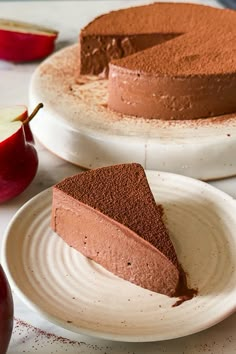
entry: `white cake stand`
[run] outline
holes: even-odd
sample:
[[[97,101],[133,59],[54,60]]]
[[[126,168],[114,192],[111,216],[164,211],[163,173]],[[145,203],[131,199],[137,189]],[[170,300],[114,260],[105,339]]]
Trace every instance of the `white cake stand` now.
[[[107,165],[129,162],[139,162],[146,169],[172,172],[205,180],[222,178],[236,174],[236,115],[231,115],[214,118],[195,120],[169,122],[158,120],[148,120],[123,115],[110,111],[107,107],[107,81],[93,76],[78,76],[79,53],[77,44],[64,49],[45,60],[37,69],[32,78],[30,89],[30,107],[32,108],[40,102],[44,102],[44,107],[32,122],[32,130],[36,137],[46,148],[67,161],[86,168],[95,168]]]

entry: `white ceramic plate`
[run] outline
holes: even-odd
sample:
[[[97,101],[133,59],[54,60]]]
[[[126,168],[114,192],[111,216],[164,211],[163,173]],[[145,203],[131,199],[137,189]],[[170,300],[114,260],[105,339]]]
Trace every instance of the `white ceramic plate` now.
[[[87,259],[65,244],[50,228],[51,190],[46,190],[32,199],[21,208],[11,222],[4,238],[2,257],[4,267],[14,290],[29,307],[56,324],[75,332],[82,333],[107,339],[132,342],[164,340],[183,336],[203,330],[221,321],[236,309],[236,203],[232,198],[208,184],[178,175],[148,171],[147,175],[155,197],[164,207],[168,226],[180,261],[188,273],[190,285],[199,289],[199,295],[177,307],[172,307],[176,299],[150,292],[123,280],[110,273],[92,261]]]
[[[112,111],[107,108],[108,82],[93,76],[78,76],[79,69],[78,67],[79,59],[78,45],[66,48],[51,56],[39,66],[32,77],[30,88],[30,104],[31,110],[40,102],[44,102],[44,107],[31,122],[33,133],[44,146],[60,157],[77,165],[88,168],[95,168],[103,166],[134,161],[140,163],[146,170],[157,170],[171,172],[206,180],[236,175],[236,161],[235,157],[236,145],[236,115],[215,118],[181,121],[148,120],[121,115]]]

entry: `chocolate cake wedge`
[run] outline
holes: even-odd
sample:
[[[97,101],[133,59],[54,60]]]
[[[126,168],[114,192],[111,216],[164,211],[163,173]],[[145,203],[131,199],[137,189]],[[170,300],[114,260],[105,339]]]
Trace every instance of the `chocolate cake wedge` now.
[[[194,295],[187,287],[185,275],[178,261],[174,247],[162,219],[163,213],[162,207],[157,205],[151,191],[143,168],[137,163],[110,166],[84,172],[65,179],[53,187],[52,217],[51,221],[52,229],[69,245],[87,257],[95,261],[114,274],[137,285],[149,290],[170,296]]]

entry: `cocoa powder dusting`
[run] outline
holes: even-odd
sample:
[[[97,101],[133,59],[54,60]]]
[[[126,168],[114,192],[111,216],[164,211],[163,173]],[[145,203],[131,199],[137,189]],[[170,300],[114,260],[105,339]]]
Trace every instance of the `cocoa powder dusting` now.
[[[72,340],[65,338],[61,336],[58,336],[52,333],[49,333],[34,326],[33,326],[22,320],[15,318],[14,321],[15,321],[14,328],[14,332],[15,330],[20,328],[25,329],[27,329],[29,333],[29,331],[33,332],[35,336],[35,342],[37,342],[44,337],[44,339],[48,339],[52,342],[50,343],[58,342],[62,344],[77,345],[85,344],[85,343]]]
[[[230,22],[234,15],[234,11],[226,9],[223,10],[208,6],[196,4],[180,3],[176,6],[171,3],[157,3],[127,8],[105,14],[98,17],[82,29],[81,36],[112,35],[133,35],[142,34],[165,33],[185,33],[193,29],[197,28],[203,24],[213,24],[217,23]]]
[[[64,349],[64,346],[62,347],[64,351],[69,353],[69,349],[72,348],[78,352],[83,350],[77,351],[77,347],[85,346],[89,349],[104,353],[112,348],[110,346],[106,346],[100,347],[95,344],[91,344],[80,341],[71,340],[67,338],[53,334],[54,333],[47,332],[28,323],[18,318],[14,318],[14,329],[13,333],[18,335],[21,339],[21,345],[27,343],[27,340],[30,339],[32,340],[33,335],[33,342],[32,349],[37,352],[38,347],[43,348],[43,344],[46,340],[46,345],[49,346],[53,344],[66,345],[66,349]],[[23,350],[22,353],[28,352],[29,351]],[[50,352],[53,353],[55,352]]]
[[[187,278],[186,273],[183,269],[181,265],[179,265],[179,273],[180,275],[178,287],[177,287],[175,295],[179,299],[171,306],[174,307],[181,305],[184,302],[190,300],[195,296],[198,294],[198,289],[194,288],[189,288],[187,284]]]
[[[210,26],[205,26],[199,27],[193,31],[189,32],[157,46],[154,46],[130,56],[112,61],[116,65],[120,68],[125,68],[136,72],[160,76],[183,77],[190,77],[198,75],[220,75],[219,79],[222,79],[222,75],[228,75],[229,80],[233,78],[235,74],[236,57],[234,53],[236,46],[235,37],[236,31],[231,29],[232,25],[227,23],[220,27]],[[233,21],[236,22],[236,15]],[[222,47],[222,42],[225,45]]]

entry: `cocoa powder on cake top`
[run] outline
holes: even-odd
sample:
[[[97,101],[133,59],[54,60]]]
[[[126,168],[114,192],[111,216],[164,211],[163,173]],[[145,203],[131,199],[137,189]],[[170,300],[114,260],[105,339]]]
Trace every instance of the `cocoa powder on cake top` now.
[[[115,170],[113,166],[109,167],[101,168],[99,174],[96,173],[96,169],[85,172],[67,179],[56,185],[58,189],[85,204],[90,206],[126,226],[159,249],[174,265],[178,266],[176,254],[167,232],[166,228],[161,220],[162,216],[162,212],[161,208],[157,206],[147,183],[145,175],[141,166],[137,164],[124,164],[122,165],[117,165]],[[137,167],[134,171],[133,165]]]
[[[111,61],[114,65],[118,64],[121,69],[123,68],[133,70],[137,70],[137,72],[160,76],[161,75],[170,75],[175,77],[189,75],[200,75],[233,74],[235,77],[236,63],[236,16],[235,18],[235,27],[233,32],[231,23],[222,27],[211,26],[198,28],[197,30],[177,37],[164,43],[134,54],[125,58]],[[211,38],[215,38],[213,42]]]
[[[105,14],[98,17],[87,25],[81,32],[82,35],[121,35],[134,35],[143,34],[164,33],[168,34],[173,33],[184,33],[194,29],[200,25],[206,24],[209,25],[210,23],[215,24],[216,22],[219,24],[226,19],[227,23],[231,21],[233,11],[219,9],[207,6],[201,6],[193,4],[182,3],[178,3],[178,6],[173,6],[173,3],[154,3],[152,4],[127,8]]]

